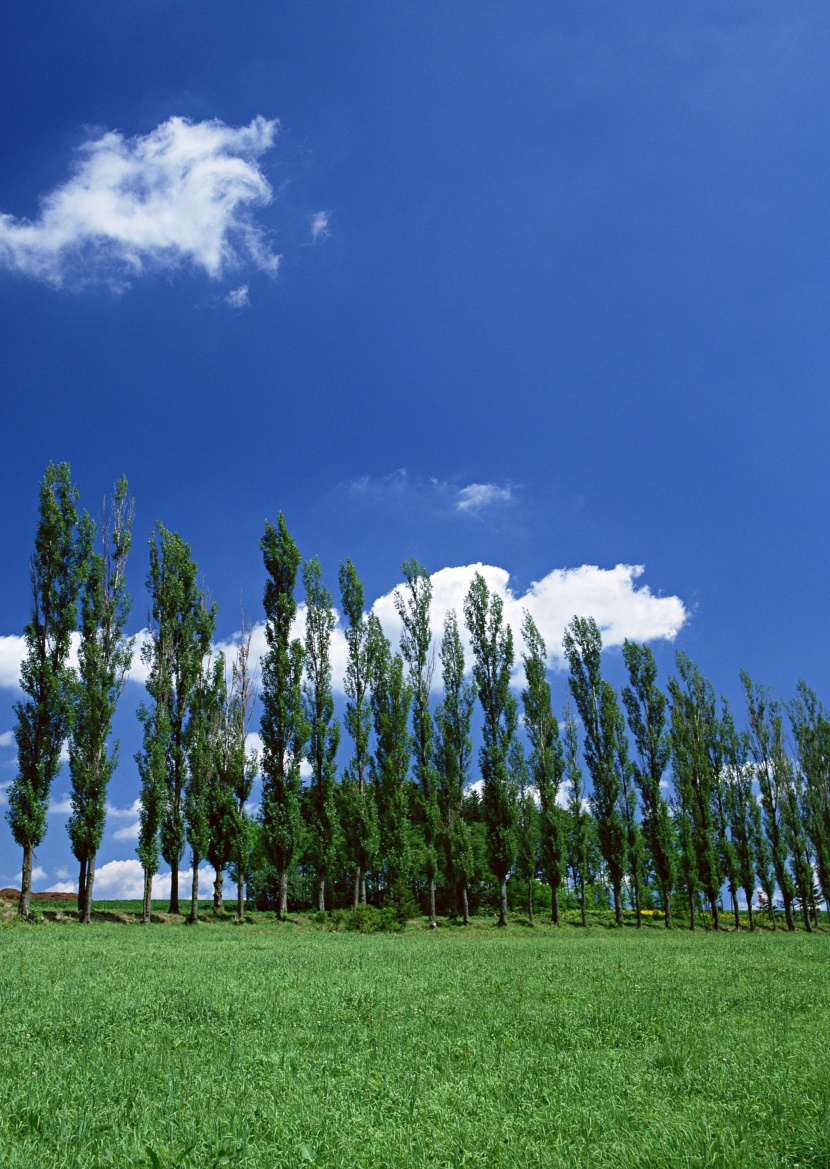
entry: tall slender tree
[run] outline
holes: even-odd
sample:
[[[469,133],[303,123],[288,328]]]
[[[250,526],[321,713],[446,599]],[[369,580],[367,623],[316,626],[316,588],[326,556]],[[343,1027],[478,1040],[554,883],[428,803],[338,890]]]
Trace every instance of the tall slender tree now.
[[[247,808],[259,766],[257,752],[247,750],[247,739],[257,695],[257,684],[251,660],[253,627],[243,610],[239,643],[232,663],[231,680],[224,711],[221,757],[221,770],[224,786],[230,791],[232,798],[232,814],[230,822],[230,859],[235,867],[237,880],[237,906],[236,923],[244,921],[245,897],[245,881],[250,868],[254,839],[254,824]]]
[[[341,789],[343,812],[342,818],[347,856],[354,870],[354,889],[353,906],[356,911],[360,903],[366,904],[366,874],[376,854],[378,845],[378,820],[374,790],[368,781],[369,743],[371,731],[370,688],[370,651],[368,622],[364,614],[364,588],[351,559],[340,566],[339,580],[343,610],[347,620],[345,634],[348,651],[345,684],[347,699],[345,725],[354,745],[352,757],[346,769]]]
[[[338,828],[335,801],[336,758],[340,737],[340,723],[334,716],[330,644],[335,622],[331,594],[323,582],[320,561],[315,557],[303,566],[306,606],[305,662],[306,672],[303,688],[305,713],[310,732],[307,754],[312,773],[309,794],[309,807],[311,836],[310,853],[318,882],[318,908],[324,912],[326,883],[333,863]]]
[[[384,884],[384,900],[404,913],[411,897],[408,886],[411,870],[411,850],[408,793],[412,743],[409,727],[412,693],[401,654],[394,654],[376,616],[369,614],[368,629],[371,681],[371,709],[376,741],[375,751],[370,761],[372,784],[377,796],[379,827],[379,852]]]
[[[279,877],[279,918],[287,914],[288,875],[301,850],[304,833],[300,799],[302,790],[300,769],[309,735],[309,727],[303,704],[302,675],[305,652],[302,641],[292,637],[292,627],[297,611],[295,592],[301,557],[281,512],[275,526],[266,520],[265,533],[260,543],[268,576],[264,596],[266,620],[265,633],[268,648],[262,666],[262,705],[261,734],[263,742],[262,766],[263,782],[261,809],[264,848]]]
[[[579,884],[579,899],[581,911],[582,926],[587,928],[586,879],[588,868],[590,818],[587,810],[582,781],[583,774],[579,762],[579,743],[577,726],[568,695],[564,711],[563,726],[564,744],[565,776],[570,792],[568,810],[571,818],[572,846],[575,859]]]
[[[434,743],[433,722],[430,707],[430,693],[435,660],[430,623],[432,588],[430,577],[425,567],[413,559],[404,562],[402,569],[405,580],[404,591],[396,590],[394,597],[395,608],[402,623],[401,652],[408,666],[412,697],[414,774],[419,787],[421,813],[424,835],[424,863],[428,889],[430,926],[436,926],[436,880],[438,873],[438,844],[440,829],[437,777],[434,759]]]
[[[562,643],[570,671],[569,685],[584,728],[584,755],[593,783],[591,804],[597,826],[600,849],[607,867],[613,891],[616,923],[622,925],[622,882],[626,867],[627,838],[620,812],[621,786],[616,764],[616,749],[619,709],[613,689],[601,676],[601,635],[594,619],[576,616],[566,630]]]
[[[109,743],[115,711],[132,658],[134,641],[123,632],[133,603],[126,586],[125,573],[130,547],[134,505],[129,497],[127,479],[122,477],[115,487],[111,503],[105,503],[101,526],[101,552],[90,552],[82,597],[78,679],[74,692],[74,716],[69,748],[72,811],[67,827],[74,855],[80,864],[78,906],[81,922],[90,923],[96,856],[105,827],[107,786],[118,762],[118,743]]]
[[[687,844],[693,852],[696,878],[710,905],[714,928],[720,929],[719,898],[723,875],[719,850],[713,795],[715,779],[712,751],[720,732],[713,688],[686,654],[677,653],[678,678],[670,679],[673,754],[675,781],[688,834]],[[691,894],[690,925],[694,928],[693,889]]]
[[[465,788],[467,784],[472,751],[471,724],[476,695],[474,686],[465,679],[465,656],[455,611],[450,609],[445,617],[440,654],[442,667],[443,699],[435,714],[435,759],[438,782],[438,796],[444,852],[444,867],[450,895],[450,914],[455,915],[460,890],[464,925],[469,925],[469,881],[473,864],[471,832],[463,814]]]
[[[794,930],[793,905],[796,890],[792,876],[787,866],[788,854],[786,827],[784,821],[787,785],[790,781],[790,766],[784,745],[783,730],[783,711],[780,703],[769,690],[753,683],[747,673],[742,670],[741,677],[747,700],[749,741],[760,791],[764,828],[769,843],[771,859],[776,881],[783,900],[787,930]]]
[[[220,654],[214,659],[203,659],[191,699],[191,709],[187,737],[188,768],[183,804],[183,815],[186,839],[191,848],[192,856],[190,909],[186,924],[196,924],[198,920],[198,900],[199,866],[208,853],[210,841],[210,793],[221,765],[223,718],[227,692],[224,655]]]
[[[734,857],[735,872],[738,885],[743,891],[746,899],[750,932],[755,928],[753,901],[755,893],[755,833],[754,820],[758,810],[752,784],[752,770],[747,765],[749,746],[745,733],[737,731],[731,712],[725,711],[722,722],[723,771],[722,786],[725,810]]]
[[[216,619],[216,605],[206,605],[203,593],[197,582],[197,567],[191,556],[191,549],[181,537],[159,524],[150,539],[150,567],[147,582],[151,600],[149,623],[150,636],[145,657],[153,672],[165,677],[168,708],[168,725],[166,756],[166,797],[160,832],[161,853],[171,870],[170,914],[179,914],[179,866],[186,840],[183,803],[187,779],[188,753],[188,725],[193,697],[205,656],[209,652]],[[145,736],[149,724],[145,721]]]
[[[507,904],[506,880],[516,857],[516,792],[509,765],[511,747],[516,733],[518,717],[517,702],[510,689],[514,652],[512,630],[504,621],[502,597],[495,593],[491,594],[483,576],[476,571],[464,603],[465,622],[470,634],[475,663],[474,679],[483,713],[483,744],[478,755],[483,784],[482,804],[487,836],[488,863],[499,884],[499,926],[506,926]]]
[[[30,561],[31,613],[24,630],[26,653],[21,669],[20,687],[25,697],[14,705],[18,772],[9,789],[7,817],[15,842],[23,849],[21,894],[17,912],[23,917],[29,916],[33,854],[45,836],[47,811],[52,783],[61,766],[61,747],[71,729],[75,675],[68,663],[71,633],[77,622],[77,604],[91,550],[92,526],[88,518],[78,519],[78,490],[72,485],[69,464],[49,464],[40,485],[39,512],[34,551]]]
[[[806,833],[812,846],[819,885],[830,923],[830,719],[816,695],[803,680],[797,686],[797,699],[790,705],[789,712],[797,749],[799,767],[803,778],[802,811]]]
[[[621,693],[639,758],[634,774],[642,802],[642,826],[651,855],[660,892],[666,929],[672,926],[672,893],[675,877],[676,855],[673,828],[668,804],[662,793],[663,778],[671,756],[671,741],[667,723],[667,699],[656,685],[657,665],[650,647],[626,640],[622,648],[630,684]]]
[[[525,610],[522,631],[526,651],[523,655],[526,685],[522,693],[524,724],[531,745],[530,770],[539,801],[539,829],[541,866],[552,895],[552,923],[560,925],[559,890],[564,877],[567,851],[565,827],[557,799],[564,775],[565,763],[557,720],[552,709],[550,686],[547,677],[547,651],[545,643],[530,613]]]
[[[636,792],[634,782],[634,766],[630,760],[624,717],[621,709],[617,707],[614,741],[614,757],[620,792],[619,802],[620,816],[625,831],[626,847],[626,865],[631,896],[635,912],[637,929],[642,928],[641,899],[644,876],[644,852],[642,831],[636,815],[637,811]]]
[[[712,769],[712,796],[714,825],[722,875],[728,887],[732,904],[736,931],[742,928],[737,894],[740,882],[738,849],[732,831],[729,809],[729,775],[727,756],[731,751],[735,733],[732,716],[726,700],[722,699],[722,712],[710,746],[710,757]]]
[[[138,845],[136,850],[142,865],[144,878],[142,917],[143,925],[151,922],[152,894],[152,881],[158,870],[160,862],[160,832],[166,801],[167,779],[167,762],[170,739],[170,706],[169,697],[171,685],[168,638],[169,630],[166,624],[156,628],[156,635],[141,646],[142,662],[148,667],[147,690],[148,700],[140,704],[138,714],[143,730],[143,749],[135,754],[135,758],[141,778]]]

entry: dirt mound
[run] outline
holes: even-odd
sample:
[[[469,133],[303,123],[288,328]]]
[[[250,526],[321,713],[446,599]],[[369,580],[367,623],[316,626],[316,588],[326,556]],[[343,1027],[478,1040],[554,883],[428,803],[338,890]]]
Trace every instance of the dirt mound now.
[[[73,893],[53,892],[47,892],[31,893],[31,901],[77,901],[77,894]],[[20,897],[20,890],[9,888],[0,889],[0,901],[17,901]]]

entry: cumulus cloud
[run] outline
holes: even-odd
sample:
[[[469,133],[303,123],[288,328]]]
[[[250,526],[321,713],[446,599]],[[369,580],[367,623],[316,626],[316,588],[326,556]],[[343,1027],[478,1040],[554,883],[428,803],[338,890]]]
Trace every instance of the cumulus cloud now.
[[[136,821],[117,830],[112,834],[112,839],[116,841],[127,841],[138,840],[140,828],[140,821]]]
[[[191,266],[215,278],[243,264],[275,274],[280,260],[272,251],[265,231],[252,220],[251,209],[269,204],[273,191],[257,160],[272,147],[278,123],[258,116],[246,126],[231,127],[216,119],[195,123],[173,116],[146,135],[127,137],[113,130],[84,142],[72,176],[42,199],[39,217],[31,221],[0,212],[0,266],[58,287],[74,281],[104,280],[122,288],[134,277],[151,270]]]
[[[490,590],[503,598],[505,621],[512,627],[517,644],[517,658],[521,647],[520,630],[525,608],[530,612],[546,642],[550,664],[557,666],[562,663],[562,637],[566,626],[575,615],[595,617],[606,647],[620,646],[626,638],[642,641],[673,640],[689,616],[680,597],[656,597],[647,586],[636,584],[644,571],[644,567],[620,564],[609,570],[586,564],[572,569],[555,569],[518,596],[509,586],[510,575],[504,568],[479,564],[442,569],[432,574],[433,599],[431,625],[434,636],[440,639],[445,615],[451,608],[456,611],[469,656],[469,643],[463,624],[463,603],[476,571],[483,576]],[[373,608],[389,637],[398,642],[401,626],[394,602],[395,589],[375,601]]]
[[[14,731],[7,731],[0,733],[0,747],[6,748],[15,746]]]
[[[95,870],[95,898],[106,900],[134,900],[143,898],[144,875],[139,859],[111,860]],[[212,896],[215,873],[208,865],[199,867],[199,897],[206,899]],[[171,883],[170,872],[155,874],[152,883],[152,896],[159,899],[169,896]],[[185,890],[189,893],[192,869],[179,871],[180,891]]]
[[[311,232],[312,240],[315,242],[330,235],[329,226],[329,213],[325,211],[321,211],[314,214],[311,219]]]
[[[48,808],[49,814],[64,815],[69,815],[72,811],[72,807],[70,797],[68,793],[63,793],[60,800],[51,802]]]
[[[7,688],[18,688],[21,666],[25,656],[25,639],[19,635],[0,636],[0,687]]]
[[[107,807],[107,816],[110,818],[127,818],[131,819],[138,816],[140,808],[140,803],[139,799],[135,799],[129,808],[121,808],[108,804]]]
[[[510,485],[502,486],[490,484],[473,483],[458,490],[455,511],[472,513],[493,504],[511,502],[514,497]]]

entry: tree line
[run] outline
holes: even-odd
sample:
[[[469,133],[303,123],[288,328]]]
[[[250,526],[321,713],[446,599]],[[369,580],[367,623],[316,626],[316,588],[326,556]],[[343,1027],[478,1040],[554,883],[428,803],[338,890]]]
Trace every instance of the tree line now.
[[[170,913],[180,913],[179,869],[189,852],[191,874],[188,922],[198,921],[198,867],[205,861],[215,870],[214,909],[222,912],[225,874],[236,880],[238,920],[248,900],[273,907],[281,919],[293,908],[377,905],[404,919],[422,911],[435,926],[440,912],[467,922],[477,908],[493,909],[504,926],[511,903],[532,917],[542,904],[559,925],[563,904],[574,898],[585,925],[590,907],[611,905],[618,925],[628,909],[640,928],[644,914],[660,912],[668,929],[678,915],[694,930],[705,912],[716,930],[729,912],[736,928],[755,928],[758,908],[793,931],[798,914],[812,932],[823,902],[830,918],[830,716],[804,681],[788,704],[742,673],[747,725],[739,730],[726,703],[683,651],[676,656],[676,672],[661,690],[651,648],[628,640],[622,650],[628,680],[619,693],[602,675],[602,637],[594,619],[576,615],[563,633],[569,695],[560,721],[553,709],[546,644],[530,613],[524,611],[519,653],[499,595],[476,572],[460,613],[447,612],[440,639],[431,634],[431,575],[417,560],[406,561],[394,602],[402,633],[395,649],[375,614],[366,614],[363,583],[348,557],[337,573],[347,652],[343,726],[335,713],[331,657],[335,604],[316,557],[304,561],[281,513],[262,534],[266,650],[258,674],[251,657],[253,628],[245,613],[232,662],[212,649],[217,613],[185,541],[158,522],[150,539],[148,636],[140,649],[148,680],[138,715],[142,729],[138,855],[144,872],[143,921],[150,922],[152,882],[164,859],[171,869]],[[96,858],[105,830],[107,786],[119,759],[112,722],[136,646],[125,630],[133,604],[125,583],[134,511],[126,479],[119,480],[98,524],[83,511],[67,464],[49,465],[40,486],[39,515],[31,564],[31,603],[14,728],[19,767],[8,794],[7,818],[23,857],[19,914],[28,917],[34,852],[45,836],[50,791],[67,741],[72,792],[68,834],[79,868],[79,919],[91,921]],[[260,756],[246,747],[258,701]],[[295,637],[299,594],[305,605],[305,634]],[[258,809],[250,803],[256,775],[263,781]],[[71,636],[78,632],[77,666],[70,665]],[[341,763],[342,730],[348,738],[348,761]],[[468,634],[473,659],[466,661],[462,626]]]

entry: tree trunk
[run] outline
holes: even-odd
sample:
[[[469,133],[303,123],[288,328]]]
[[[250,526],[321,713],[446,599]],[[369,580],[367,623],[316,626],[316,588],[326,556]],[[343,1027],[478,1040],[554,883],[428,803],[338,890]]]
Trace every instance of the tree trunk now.
[[[582,927],[587,928],[587,911],[584,872],[580,868],[580,898],[582,922]]]
[[[533,909],[533,883],[531,880],[528,887],[528,905],[529,921],[532,926],[534,924]]]
[[[84,903],[82,920],[83,924],[90,924],[95,874],[96,854],[94,851],[88,858],[84,895]]]
[[[32,872],[33,846],[27,842],[24,846],[21,885],[21,893],[18,906],[18,917],[28,918],[30,911]]]
[[[462,898],[463,920],[464,927],[470,926],[469,913],[469,908],[467,882],[465,881],[462,886]]]
[[[737,900],[737,894],[735,889],[731,889],[731,894],[733,906],[733,912],[735,920],[735,925],[736,931],[741,931],[742,927],[739,908]]]
[[[615,917],[615,921],[618,926],[622,926],[623,922],[622,910],[621,887],[620,882],[613,882],[613,893]]]
[[[83,921],[87,891],[87,859],[85,855],[80,861],[79,868],[78,891],[78,896],[77,900],[79,920]]]
[[[690,923],[689,927],[691,931],[695,931],[695,914],[694,893],[690,889],[689,895],[690,917]]]
[[[170,902],[168,912],[170,914],[179,914],[180,910],[179,905],[179,874],[178,859],[171,863],[171,889]]]
[[[719,908],[716,895],[710,899],[713,921],[713,927],[715,931],[720,931],[720,923]]]
[[[144,888],[143,901],[142,924],[150,924],[151,918],[152,875],[148,869],[144,869]]]
[[[244,922],[245,902],[245,895],[244,897],[245,883],[244,876],[242,868],[238,864],[237,869],[237,913],[236,920],[238,924]]]
[[[198,867],[199,859],[195,852],[193,856],[190,911],[187,920],[187,924],[196,924],[198,921],[198,890],[199,876]]]
[[[288,877],[287,869],[284,868],[280,870],[279,919],[284,920],[287,915],[287,896],[288,892],[287,875]]]
[[[558,887],[551,883],[552,905],[552,911],[551,920],[553,925],[558,926],[560,925],[559,903],[558,894]]]
[[[360,901],[362,905],[367,905],[367,880],[365,872],[361,872],[360,893]]]
[[[318,912],[325,912],[325,878],[321,877],[319,880],[318,891]]]
[[[782,896],[784,901],[785,917],[787,930],[792,933],[795,929],[795,924],[792,909],[792,902],[790,897],[782,891]]]
[[[215,871],[215,876],[213,892],[213,911],[215,915],[221,915],[223,912],[223,885],[224,875],[221,867],[217,867]]]
[[[755,929],[754,914],[752,904],[752,893],[755,891],[744,889],[747,900],[747,907],[749,922],[749,928],[752,933]]]
[[[431,927],[437,925],[436,908],[436,885],[434,876],[429,878],[429,922]]]
[[[634,888],[635,907],[636,919],[636,928],[641,930],[642,926],[641,906],[640,899],[639,884],[635,881]]]
[[[664,911],[664,926],[668,929],[672,928],[671,889],[665,884],[662,891]]]
[[[358,866],[355,877],[353,901],[353,912],[357,912],[360,902],[361,874],[361,870]]]
[[[803,903],[803,915],[806,932],[811,933],[813,932],[810,920],[810,910],[809,899],[805,897]]]
[[[500,878],[500,912],[498,924],[499,927],[505,927],[507,924],[507,904],[506,877]]]

